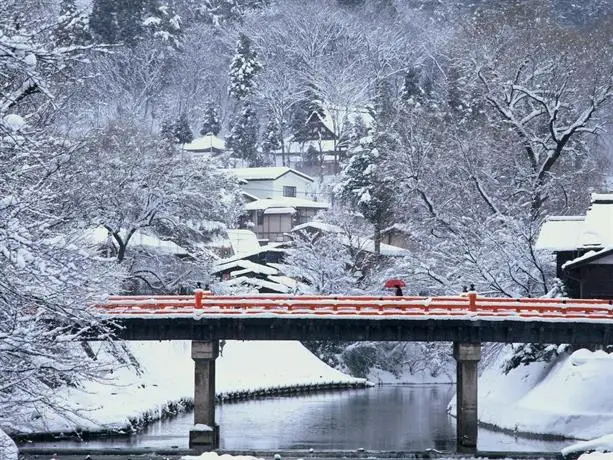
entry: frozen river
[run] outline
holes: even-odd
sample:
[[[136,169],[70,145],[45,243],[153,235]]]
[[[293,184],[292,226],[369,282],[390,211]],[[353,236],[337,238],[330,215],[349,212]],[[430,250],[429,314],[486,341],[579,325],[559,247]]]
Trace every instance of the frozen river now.
[[[451,451],[455,450],[455,419],[446,414],[445,409],[454,392],[454,385],[424,385],[420,386],[381,386],[365,389],[323,393],[293,397],[279,397],[222,404],[217,407],[216,420],[221,427],[221,449],[354,449],[408,451],[423,451],[430,448]],[[188,444],[188,433],[193,421],[193,414],[189,413],[170,420],[155,423],[142,432],[134,436],[91,441],[87,443],[64,441],[31,444],[31,446],[67,448],[72,447],[95,448],[186,448]],[[548,441],[521,438],[481,429],[479,433],[479,450],[503,451],[558,451],[573,441]]]

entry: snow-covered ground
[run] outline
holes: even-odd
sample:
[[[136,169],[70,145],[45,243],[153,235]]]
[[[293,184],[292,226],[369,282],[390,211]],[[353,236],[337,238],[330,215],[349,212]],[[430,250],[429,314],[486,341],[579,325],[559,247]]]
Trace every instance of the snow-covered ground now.
[[[512,349],[507,345],[483,372],[479,380],[479,421],[513,431],[555,435],[581,439],[589,439],[613,433],[613,398],[611,398],[610,385],[613,378],[613,356],[602,351],[591,352],[584,349],[578,350],[571,354],[563,354],[551,363],[537,362],[515,368],[505,375],[502,368]],[[450,408],[455,414],[455,399],[450,404]]]
[[[140,364],[139,373],[127,367],[117,369],[113,374],[114,385],[93,382],[89,382],[83,390],[65,388],[57,395],[80,412],[79,416],[61,417],[50,413],[26,414],[7,427],[10,431],[29,432],[66,432],[78,429],[93,431],[108,429],[120,429],[130,426],[130,420],[140,420],[147,417],[158,418],[168,403],[183,400],[192,400],[194,388],[190,342],[129,342],[128,346],[132,354]],[[216,363],[216,390],[218,394],[249,390],[299,385],[347,382],[364,382],[364,379],[357,379],[346,375],[322,362],[297,341],[274,342],[251,342],[227,341]]]

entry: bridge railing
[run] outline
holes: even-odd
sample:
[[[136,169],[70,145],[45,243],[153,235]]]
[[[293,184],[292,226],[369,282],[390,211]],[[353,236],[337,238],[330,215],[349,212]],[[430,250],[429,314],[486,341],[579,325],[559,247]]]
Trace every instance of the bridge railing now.
[[[484,318],[507,317],[536,318],[604,318],[613,319],[613,300],[595,299],[503,298],[482,297],[473,292],[458,296],[425,297],[421,296],[335,296],[299,295],[295,296],[268,294],[229,296],[216,296],[206,292],[197,292],[193,295],[159,296],[110,296],[107,303],[97,306],[110,315],[140,314],[169,315],[173,314],[240,315],[268,314],[283,315],[328,315],[343,316],[347,315],[380,316],[476,316]]]

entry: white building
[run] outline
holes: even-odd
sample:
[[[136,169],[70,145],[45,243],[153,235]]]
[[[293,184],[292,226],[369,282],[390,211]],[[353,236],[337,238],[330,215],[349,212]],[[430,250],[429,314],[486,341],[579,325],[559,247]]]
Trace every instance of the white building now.
[[[309,176],[288,167],[258,167],[254,168],[236,168],[229,171],[245,182],[242,186],[243,191],[260,199],[284,197],[308,199],[312,196],[314,179]]]

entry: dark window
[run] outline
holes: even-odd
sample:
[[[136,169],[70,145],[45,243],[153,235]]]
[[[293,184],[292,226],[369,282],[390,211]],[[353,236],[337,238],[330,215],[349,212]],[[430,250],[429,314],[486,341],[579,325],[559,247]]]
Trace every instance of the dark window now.
[[[294,186],[283,186],[283,196],[286,197],[296,197],[296,187]]]
[[[264,212],[262,211],[256,211],[257,217],[257,225],[263,225],[264,223]]]

